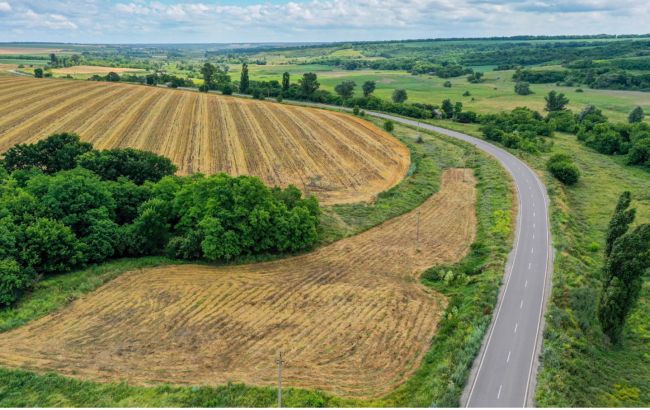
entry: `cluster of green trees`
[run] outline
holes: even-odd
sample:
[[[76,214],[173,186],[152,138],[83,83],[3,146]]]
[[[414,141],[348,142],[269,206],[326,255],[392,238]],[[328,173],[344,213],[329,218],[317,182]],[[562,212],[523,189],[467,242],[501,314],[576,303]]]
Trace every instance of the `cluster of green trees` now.
[[[565,185],[573,185],[578,182],[580,175],[579,169],[575,164],[570,156],[566,154],[556,154],[551,156],[547,162],[547,168],[551,174]]]
[[[98,151],[72,134],[57,134],[35,144],[19,145],[8,150],[0,168],[0,307],[12,304],[42,277],[65,272],[116,257],[164,254],[176,258],[227,261],[239,256],[266,253],[295,252],[311,247],[318,238],[320,215],[319,204],[314,197],[304,199],[298,189],[291,186],[285,189],[267,187],[257,177],[231,177],[225,174],[209,176],[197,175],[185,177],[173,176],[176,168],[169,159],[135,149]]]
[[[642,224],[630,231],[630,226],[635,219],[636,209],[630,208],[631,202],[631,192],[624,192],[620,197],[613,216],[610,222],[606,238],[605,261],[603,269],[603,283],[598,312],[598,316],[604,333],[615,343],[620,342],[626,319],[639,297],[643,282],[643,277],[650,267],[650,224]]]
[[[644,116],[643,111],[640,107],[635,108],[629,115],[629,123],[615,123],[609,122],[606,116],[598,109],[591,105],[584,108],[579,114],[574,116],[572,123],[569,118],[565,123],[567,131],[576,133],[579,141],[601,153],[608,155],[626,155],[628,164],[650,167],[650,127],[647,123],[641,122]]]
[[[503,112],[496,114],[481,115],[479,121],[482,125],[480,129],[487,140],[499,142],[510,148],[521,149],[528,152],[535,153],[541,151],[547,151],[552,146],[552,142],[548,140],[548,137],[552,137],[554,128],[540,113],[524,107],[514,109],[510,112]]]
[[[228,73],[229,69],[227,65],[216,65],[209,63],[205,63],[200,71],[203,79],[203,84],[199,87],[199,91],[206,92],[210,90],[218,90],[227,95],[233,94],[234,88],[230,76]]]
[[[78,54],[60,56],[50,52],[49,57],[49,61],[48,65],[53,68],[69,67],[74,66],[80,65],[82,62],[82,57]]]
[[[556,83],[561,85],[572,86],[584,84],[591,88],[600,89],[635,90],[646,91],[650,90],[650,74],[645,73],[637,74],[626,71],[621,69],[608,67],[601,68],[576,69],[566,70],[531,70],[529,69],[517,70],[513,76],[514,81],[523,81],[534,84],[549,83]]]
[[[412,104],[406,103],[408,96],[404,89],[395,90],[391,101],[385,101],[373,95],[377,83],[373,81],[366,81],[361,85],[362,96],[355,96],[357,84],[350,80],[344,81],[335,87],[335,93],[320,89],[320,85],[317,74],[309,72],[300,77],[297,82],[291,82],[290,73],[284,72],[281,83],[275,80],[267,81],[258,81],[248,80],[248,88],[242,88],[241,79],[248,77],[244,73],[244,67],[242,67],[242,73],[239,85],[239,91],[246,90],[245,94],[251,95],[255,98],[262,99],[270,97],[281,99],[301,100],[327,104],[389,112],[416,118],[433,118],[435,111],[420,104]]]
[[[514,73],[512,79],[518,82],[523,81],[533,84],[556,83],[564,81],[567,76],[568,72],[567,70],[543,70],[519,69]]]
[[[482,77],[483,77],[484,74],[481,72],[474,72],[467,77],[468,82],[473,83],[479,83],[483,81]]]
[[[303,64],[319,64],[339,67],[345,70],[358,70],[362,69],[383,70],[403,70],[413,74],[422,74],[435,75],[442,78],[450,78],[473,74],[473,69],[445,61],[439,62],[427,57],[418,59],[394,57],[385,54],[386,59],[377,59],[371,60],[355,58],[332,58],[328,57],[312,59],[301,62]]]
[[[124,74],[120,75],[114,72],[110,72],[104,76],[95,74],[87,80],[92,81],[124,82],[155,86],[161,84],[166,84],[169,88],[188,87],[194,87],[195,85],[191,79],[177,76],[158,71],[156,72],[144,75],[130,74]]]
[[[628,39],[624,40],[611,38],[607,40],[591,41],[594,37],[587,39],[576,39],[569,41],[503,42],[485,42],[477,44],[472,51],[461,56],[459,63],[472,66],[479,65],[496,65],[511,66],[534,65],[542,63],[557,62],[567,65],[577,61],[592,60],[601,60],[636,55],[645,51],[650,44],[647,39]],[[557,39],[561,37],[545,37],[537,40],[547,40]]]

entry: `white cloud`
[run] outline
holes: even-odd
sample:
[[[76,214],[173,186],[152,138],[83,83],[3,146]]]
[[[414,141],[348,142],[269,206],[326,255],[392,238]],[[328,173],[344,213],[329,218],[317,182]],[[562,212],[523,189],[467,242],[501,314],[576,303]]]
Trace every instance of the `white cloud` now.
[[[639,33],[649,31],[647,23],[650,19],[650,3],[644,0],[304,0],[287,0],[283,2],[262,0],[240,5],[236,0],[183,0],[177,1],[117,0],[109,5],[103,0],[9,0],[0,0],[0,26],[13,30],[30,28],[36,41],[57,39],[56,32],[77,32],[64,38],[67,41],[100,42],[217,42],[375,40],[409,38],[497,36],[520,34],[550,34]],[[8,39],[10,30],[0,31],[0,41]]]
[[[18,22],[22,23],[26,28],[42,27],[54,30],[59,30],[70,29],[74,30],[78,28],[76,24],[69,20],[66,16],[59,14],[51,14],[47,13],[41,14],[37,13],[30,9],[17,14]]]

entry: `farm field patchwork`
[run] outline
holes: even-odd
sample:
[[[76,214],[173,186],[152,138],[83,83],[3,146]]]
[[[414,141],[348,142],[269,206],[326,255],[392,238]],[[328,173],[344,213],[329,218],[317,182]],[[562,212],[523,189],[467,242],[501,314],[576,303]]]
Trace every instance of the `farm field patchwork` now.
[[[476,234],[475,179],[470,169],[445,170],[440,191],[414,210],[354,237],[345,239],[311,253],[273,262],[219,267],[186,265],[139,269],[125,274],[60,311],[3,334],[0,361],[1,366],[24,368],[104,381],[128,380],[137,384],[169,383],[219,385],[233,380],[258,385],[272,385],[275,380],[275,357],[278,350],[283,349],[287,362],[283,380],[290,386],[316,388],[349,397],[369,397],[385,393],[405,381],[417,368],[430,343],[447,302],[445,297],[421,285],[418,280],[419,274],[432,265],[457,262],[468,252]]]
[[[30,55],[43,54],[56,53],[62,51],[60,48],[48,48],[26,47],[0,47],[0,55]]]
[[[76,66],[61,68],[54,69],[51,71],[55,74],[62,75],[71,74],[69,75],[80,74],[106,74],[110,72],[120,73],[131,72],[141,72],[146,71],[142,69],[132,68],[109,67],[80,65]]]
[[[0,77],[0,153],[16,144],[34,142],[56,132],[75,132],[99,149],[130,147],[152,151],[170,158],[179,168],[180,174],[226,172],[232,175],[259,175],[267,184],[283,186],[294,184],[308,194],[315,194],[324,203],[349,203],[369,200],[398,183],[407,172],[410,162],[409,150],[401,143],[366,121],[335,112],[208,94],[124,84],[10,77]]]

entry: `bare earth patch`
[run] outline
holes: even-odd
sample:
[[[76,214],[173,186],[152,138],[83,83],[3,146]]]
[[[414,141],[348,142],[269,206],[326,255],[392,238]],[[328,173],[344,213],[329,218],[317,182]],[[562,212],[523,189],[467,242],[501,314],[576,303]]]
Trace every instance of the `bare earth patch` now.
[[[31,55],[46,54],[60,52],[61,49],[37,48],[22,48],[18,47],[14,48],[0,48],[0,55]]]
[[[436,327],[447,303],[445,297],[422,286],[418,280],[420,273],[435,264],[456,262],[466,254],[475,236],[475,180],[470,169],[445,170],[441,190],[417,209],[365,232],[304,255],[266,263],[221,267],[186,265],[152,268],[129,272],[57,312],[2,335],[0,365],[43,371],[53,371],[74,377],[105,381],[127,380],[137,384],[173,383],[218,385],[230,381],[259,385],[272,385],[276,379],[276,352],[283,349],[287,362],[284,377],[285,384],[296,387],[317,388],[347,397],[370,397],[386,393],[405,381],[417,368],[436,331]],[[416,243],[416,225],[419,213],[421,242]]]
[[[141,69],[131,68],[108,67],[98,66],[89,66],[81,65],[79,66],[67,67],[63,68],[53,69],[52,72],[56,74],[106,74],[110,72],[120,73],[129,72],[141,72],[146,70]]]
[[[98,148],[131,147],[152,151],[168,157],[178,166],[181,174],[226,172],[232,175],[253,175],[261,177],[267,184],[282,186],[293,184],[305,192],[316,194],[325,204],[372,201],[377,194],[397,184],[405,175],[411,163],[408,149],[393,137],[368,122],[351,116],[324,110],[194,92],[115,83],[9,77],[0,80],[0,153],[19,143],[34,142],[56,132],[75,132]]]

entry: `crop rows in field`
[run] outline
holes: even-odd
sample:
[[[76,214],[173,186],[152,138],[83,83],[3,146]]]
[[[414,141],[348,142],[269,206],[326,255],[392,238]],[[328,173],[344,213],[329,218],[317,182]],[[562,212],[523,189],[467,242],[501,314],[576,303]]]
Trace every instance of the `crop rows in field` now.
[[[168,157],[179,166],[180,174],[200,172],[209,174],[222,171],[234,175],[246,174],[260,176],[267,184],[283,186],[294,184],[304,191],[315,194],[326,203],[344,203],[372,200],[377,193],[384,191],[400,181],[409,167],[409,152],[403,144],[367,122],[347,115],[323,110],[185,91],[121,84],[64,80],[0,77],[0,153],[19,143],[34,142],[56,132],[75,132],[98,148],[131,147],[152,151]]]
[[[0,365],[43,371],[56,371],[70,376],[100,380],[127,380],[137,384],[165,383],[218,385],[230,381],[259,385],[273,385],[276,375],[275,358],[278,350],[282,350],[287,360],[283,381],[290,386],[316,388],[351,397],[368,397],[383,394],[402,383],[415,371],[430,343],[447,302],[445,297],[423,287],[418,280],[419,274],[432,265],[457,262],[466,254],[475,235],[475,181],[470,170],[454,169],[445,171],[440,191],[415,210],[356,236],[345,239],[311,253],[282,260],[256,264],[220,267],[185,265],[150,268],[127,273],[60,311],[2,335],[3,342],[0,346]],[[416,241],[418,219],[420,241]]]

